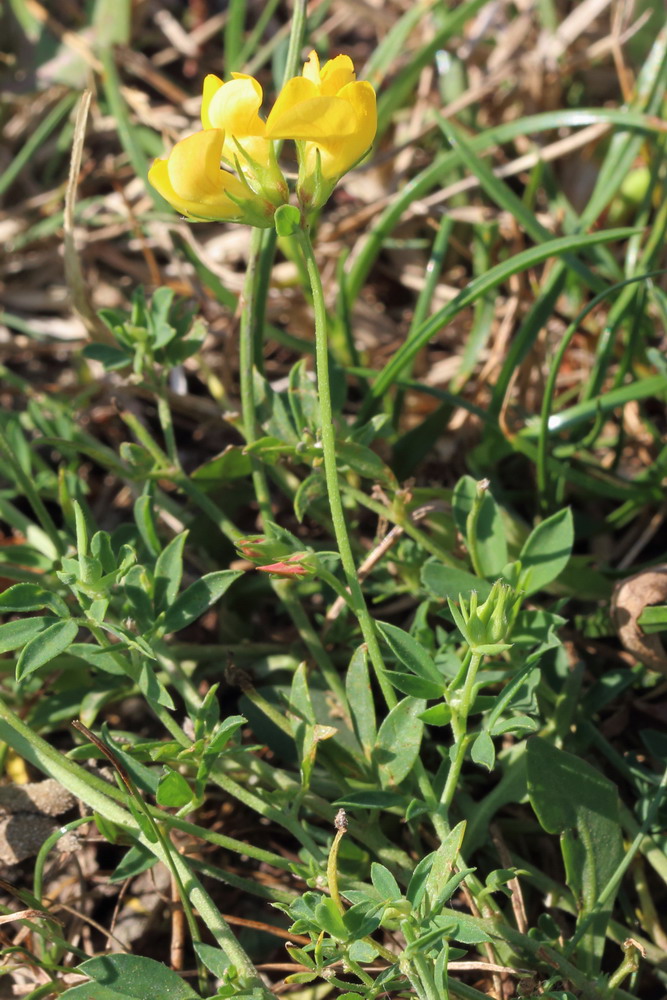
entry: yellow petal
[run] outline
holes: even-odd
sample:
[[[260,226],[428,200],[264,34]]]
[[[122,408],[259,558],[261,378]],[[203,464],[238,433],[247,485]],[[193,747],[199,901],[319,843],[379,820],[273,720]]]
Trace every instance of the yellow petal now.
[[[289,138],[297,140],[311,140],[325,142],[331,139],[352,135],[356,127],[354,113],[348,102],[337,97],[313,97],[296,103],[291,107],[287,108],[272,121],[272,117],[276,108],[272,112],[267,123],[267,136],[274,139]]]
[[[166,201],[180,214],[192,219],[198,219],[202,217],[198,214],[202,208],[196,203],[190,202],[179,197],[174,190],[169,179],[167,160],[163,159],[156,159],[148,172],[148,179],[151,184]]]
[[[221,152],[225,137],[221,130],[211,129],[196,133],[178,142],[173,148],[167,161],[170,182],[180,198],[192,201],[199,201],[206,196],[215,196],[218,190],[218,175],[220,171]]]
[[[363,156],[371,146],[377,130],[376,96],[373,87],[365,81],[349,83],[340,93],[338,98],[321,99],[335,102],[336,114],[330,113],[327,121],[329,125],[334,124],[341,105],[346,109],[348,128],[347,132],[340,128],[332,131],[325,137],[312,136],[306,150],[307,163],[312,170],[315,166],[315,146],[320,149],[322,174],[325,179],[333,179],[339,177],[353,167]]]
[[[286,130],[287,126],[283,123],[290,121],[295,110],[298,118],[298,109],[303,103],[318,98],[318,88],[313,81],[302,76],[290,79],[281,90],[267,119],[265,136],[270,139],[283,138],[296,138]]]
[[[338,94],[339,99],[346,101],[353,109],[356,123],[355,133],[364,144],[361,149],[365,152],[371,146],[375,138],[377,130],[377,117],[376,94],[372,85],[367,81],[356,81],[346,85]]]
[[[309,54],[308,59],[303,68],[303,77],[309,80],[317,86],[319,87],[321,81],[320,76],[320,64],[318,54],[314,49]]]
[[[207,111],[212,127],[222,129],[240,139],[246,137],[264,135],[265,125],[258,113],[263,97],[262,89],[258,81],[252,77],[241,74],[234,74],[234,79],[225,83],[213,93]]]
[[[348,55],[339,55],[325,63],[321,71],[321,96],[335,96],[348,84],[355,81],[356,77],[352,61]]]
[[[237,141],[241,148],[250,158],[263,167],[268,166],[270,161],[270,144],[268,140],[261,137],[248,137]],[[225,140],[222,153],[223,159],[236,168],[237,161],[242,172],[252,169],[238,147],[233,136],[228,135]]]
[[[201,119],[203,128],[208,129],[214,127],[210,119],[209,110],[211,101],[216,92],[224,85],[222,80],[218,77],[212,74],[208,74],[204,79],[202,104],[201,111]]]
[[[220,156],[225,136],[221,130],[211,129],[196,133],[176,144],[167,160],[156,160],[149,173],[149,180],[158,191],[181,213],[203,219],[232,219],[240,217],[242,212],[229,196],[229,192],[239,198],[247,197],[247,190],[238,179],[220,168]]]

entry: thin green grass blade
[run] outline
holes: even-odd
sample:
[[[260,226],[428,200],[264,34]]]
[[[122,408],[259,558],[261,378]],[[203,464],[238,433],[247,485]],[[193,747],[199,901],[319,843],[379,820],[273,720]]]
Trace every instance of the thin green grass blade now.
[[[611,390],[594,399],[579,403],[556,414],[552,414],[548,417],[547,428],[549,435],[558,433],[594,419],[598,411],[605,413],[631,402],[649,398],[653,396],[663,396],[667,391],[667,375],[657,374]],[[534,439],[540,435],[540,421],[523,428],[519,435],[526,439]]]
[[[49,112],[38,125],[23,147],[11,161],[0,177],[0,196],[4,194],[25,168],[35,152],[40,148],[72,108],[78,95],[70,93],[64,96]]]
[[[439,280],[453,227],[453,221],[444,215],[434,241],[429,261],[426,268],[424,284],[419,295],[416,303],[407,337],[408,341],[426,320],[430,311],[433,297]],[[399,389],[394,406],[394,423],[398,423],[402,406],[403,394]],[[401,378],[410,378],[413,369],[411,361],[401,373]]]
[[[371,389],[370,399],[377,400],[388,390],[405,366],[415,355],[439,330],[463,309],[474,302],[489,290],[496,287],[512,275],[525,270],[552,257],[577,252],[597,243],[622,241],[637,231],[633,228],[619,228],[591,234],[582,234],[553,239],[539,246],[530,248],[497,265],[486,274],[474,280],[449,303],[430,318],[415,334],[411,341],[404,343],[380,373]]]
[[[581,311],[562,337],[559,347],[550,365],[542,401],[537,457],[537,476],[538,490],[544,514],[551,508],[550,497],[550,487],[547,466],[547,451],[550,432],[550,422],[558,419],[558,415],[552,413],[556,384],[561,364],[572,339],[587,315],[609,296],[622,289],[635,285],[639,282],[649,280],[652,275],[648,274],[629,279],[606,290],[593,298],[589,304]],[[604,412],[601,406],[601,401],[596,401],[596,417]],[[562,432],[562,426],[558,426],[558,433]]]
[[[415,87],[419,76],[424,68],[432,62],[438,52],[454,34],[458,31],[486,4],[487,0],[468,0],[468,2],[456,5],[442,14],[443,23],[433,36],[432,40],[426,45],[418,48],[408,64],[404,65],[392,85],[381,94],[378,104],[378,135],[382,136],[396,110],[402,106]]]
[[[369,80],[377,90],[381,87],[386,77],[395,65],[399,58],[405,51],[408,39],[412,32],[434,6],[434,0],[423,0],[407,10],[391,27],[379,44],[364,67],[363,78]]]
[[[476,176],[485,192],[497,205],[510,213],[518,223],[535,242],[543,242],[552,239],[553,235],[542,225],[524,203],[475,153],[459,129],[439,116],[438,123],[453,148],[458,151],[465,166]],[[599,292],[605,287],[605,283],[580,261],[566,253],[562,259],[573,270],[592,288]]]
[[[247,0],[229,0],[227,7],[227,19],[224,31],[224,75],[228,80],[233,72],[239,70],[244,63],[242,58],[244,46],[243,42],[247,10]]]
[[[581,127],[597,123],[608,123],[621,129],[637,131],[644,135],[667,132],[667,125],[659,118],[633,111],[606,109],[577,109],[536,114],[500,125],[477,135],[469,142],[473,152],[480,154],[495,145],[509,142],[517,137],[569,127]],[[370,233],[364,238],[350,265],[348,287],[352,300],[356,299],[385,240],[411,205],[444,181],[445,177],[459,165],[459,156],[452,152],[443,152],[431,164],[406,184],[382,213]]]

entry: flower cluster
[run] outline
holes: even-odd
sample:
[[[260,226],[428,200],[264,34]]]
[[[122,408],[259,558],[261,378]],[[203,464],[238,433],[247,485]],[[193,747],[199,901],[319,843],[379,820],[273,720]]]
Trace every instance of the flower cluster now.
[[[293,140],[296,144],[299,167],[297,194],[300,202],[307,210],[324,205],[340,177],[353,167],[371,147],[377,128],[375,89],[367,81],[357,81],[351,59],[341,54],[320,67],[318,55],[313,50],[303,68],[303,74],[287,81],[265,121],[259,114],[264,96],[259,82],[250,76],[234,72],[228,83],[211,74],[204,81],[201,117],[203,129],[176,144],[167,159],[156,159],[148,174],[151,184],[179,212],[193,221],[208,220],[242,222],[261,227],[272,226],[275,209],[289,201],[289,188],[277,162],[276,141]]]

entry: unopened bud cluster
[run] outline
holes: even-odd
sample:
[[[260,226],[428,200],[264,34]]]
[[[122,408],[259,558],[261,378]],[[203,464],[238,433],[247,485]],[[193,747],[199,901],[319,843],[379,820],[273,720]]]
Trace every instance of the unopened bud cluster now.
[[[479,605],[477,592],[473,591],[467,601],[460,595],[458,608],[449,600],[450,610],[461,633],[473,652],[491,655],[509,647],[505,641],[508,636],[515,614],[521,599],[509,585],[498,580],[494,584],[486,600]]]

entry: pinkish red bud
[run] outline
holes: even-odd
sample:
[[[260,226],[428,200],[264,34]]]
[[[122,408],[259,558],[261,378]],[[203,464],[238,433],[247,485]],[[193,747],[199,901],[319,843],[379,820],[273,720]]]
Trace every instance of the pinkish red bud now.
[[[312,570],[310,567],[303,565],[303,559],[309,554],[304,552],[300,552],[292,555],[281,561],[274,563],[256,567],[259,571],[269,573],[281,577],[289,578],[298,577],[305,577],[312,574]]]
[[[250,536],[239,539],[235,542],[238,553],[250,561],[261,560],[267,555],[261,551],[266,542],[265,536]]]

